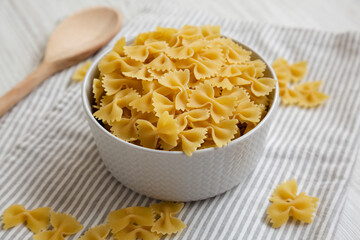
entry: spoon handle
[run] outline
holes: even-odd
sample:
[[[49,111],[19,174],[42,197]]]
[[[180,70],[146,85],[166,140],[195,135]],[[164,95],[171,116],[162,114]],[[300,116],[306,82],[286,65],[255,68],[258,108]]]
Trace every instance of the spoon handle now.
[[[19,83],[13,88],[0,98],[0,117],[3,115],[21,100],[26,96],[46,79],[58,70],[50,63],[42,62],[35,70]]]

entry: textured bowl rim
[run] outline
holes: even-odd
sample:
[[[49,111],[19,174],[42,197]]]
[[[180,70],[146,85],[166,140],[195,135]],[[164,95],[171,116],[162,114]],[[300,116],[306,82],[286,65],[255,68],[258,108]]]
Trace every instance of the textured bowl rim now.
[[[168,154],[173,156],[176,155],[185,155],[184,151],[170,151],[154,149],[148,148],[131,143],[130,143],[119,138],[112,134],[103,127],[95,118],[92,114],[90,100],[87,95],[87,88],[88,82],[93,80],[93,73],[96,71],[98,64],[102,58],[112,50],[112,47],[109,47],[103,50],[105,51],[97,57],[93,62],[89,68],[86,74],[83,82],[81,95],[82,97],[82,105],[87,117],[91,119],[91,120],[95,125],[97,127],[109,137],[121,144],[125,144],[137,150],[145,151],[151,153]],[[249,137],[261,128],[270,117],[276,109],[279,102],[279,89],[278,80],[276,75],[271,65],[259,54],[251,48],[244,44],[233,39],[231,39],[245,49],[250,50],[253,54],[257,55],[258,59],[262,60],[271,74],[272,78],[276,80],[275,90],[272,103],[270,108],[266,115],[257,126],[245,134],[231,141],[226,145],[222,147],[212,147],[203,149],[199,149],[195,151],[192,155],[187,157],[193,158],[197,156],[196,155],[207,152],[215,151],[219,149],[223,149],[239,143],[243,141]]]

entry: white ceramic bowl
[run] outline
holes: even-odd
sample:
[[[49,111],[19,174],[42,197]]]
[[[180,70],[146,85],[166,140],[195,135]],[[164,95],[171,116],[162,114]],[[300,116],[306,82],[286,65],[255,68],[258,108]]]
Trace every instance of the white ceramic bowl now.
[[[87,73],[83,84],[82,97],[84,111],[100,154],[107,168],[117,180],[134,191],[156,199],[175,201],[192,201],[209,198],[227,191],[245,180],[254,169],[263,152],[269,127],[279,102],[279,90],[278,83],[272,94],[272,101],[270,109],[264,119],[252,130],[246,134],[232,141],[227,145],[221,148],[210,148],[195,151],[190,158],[181,151],[168,151],[148,149],[122,140],[108,132],[92,115],[92,107],[93,102],[92,85],[94,77],[98,75],[97,64],[109,52],[105,52],[94,61]],[[260,59],[265,62],[267,68],[265,76],[277,79],[270,65],[256,52],[243,44],[237,43],[246,49],[252,51],[252,59]]]

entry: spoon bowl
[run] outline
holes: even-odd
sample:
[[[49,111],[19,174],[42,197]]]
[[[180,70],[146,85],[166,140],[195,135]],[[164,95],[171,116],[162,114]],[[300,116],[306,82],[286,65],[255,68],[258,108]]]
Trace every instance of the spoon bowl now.
[[[74,14],[67,18],[58,25],[49,38],[44,57],[44,61],[49,62],[63,61],[61,60],[69,61],[69,59],[78,58],[79,55],[85,58],[91,55],[96,51],[107,43],[119,30],[121,26],[122,20],[121,14],[116,10],[106,7],[95,7],[82,10]]]
[[[49,38],[45,53],[43,60],[35,70],[6,94],[0,98],[0,117],[4,114],[39,85],[47,78],[55,73],[79,62],[92,55],[114,37],[116,33],[120,30],[122,23],[122,17],[119,11],[106,7],[93,7],[82,10],[68,17],[58,25]]]

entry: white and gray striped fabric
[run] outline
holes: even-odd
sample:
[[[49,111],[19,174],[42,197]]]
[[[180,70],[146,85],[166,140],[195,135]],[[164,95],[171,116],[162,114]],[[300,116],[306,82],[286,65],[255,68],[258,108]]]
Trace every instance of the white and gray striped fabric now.
[[[321,90],[331,96],[325,105],[315,109],[303,109],[295,107],[280,107],[272,124],[265,151],[258,166],[245,182],[222,195],[202,201],[186,203],[179,216],[188,226],[183,232],[173,235],[171,239],[332,239],[345,201],[346,188],[355,159],[359,157],[360,109],[359,91],[360,59],[360,33],[333,34],[325,32],[272,26],[264,24],[225,20],[196,11],[177,10],[170,12],[171,5],[164,3],[163,7],[142,6],[150,10],[127,22],[116,38],[125,37],[130,38],[141,32],[152,30],[157,26],[180,27],[185,24],[212,24],[221,25],[223,34],[246,44],[255,49],[271,62],[281,56],[292,62],[305,59],[309,62],[309,71],[305,81],[323,79],[324,83]],[[131,206],[146,206],[156,201],[140,195],[122,186],[106,169],[101,160],[82,112],[79,83],[66,86],[74,67],[55,75],[9,113],[0,119],[0,212],[15,203],[22,204],[29,209],[48,205],[54,210],[73,214],[87,228],[104,222],[108,213],[115,209]],[[297,179],[299,190],[321,199],[313,224],[304,224],[293,221],[278,229],[273,229],[266,219],[266,210],[270,203],[268,199],[277,184],[291,178]],[[0,229],[0,239],[8,240],[19,239],[31,239],[32,235],[25,227],[18,227],[5,231]],[[80,233],[69,239],[78,239]],[[16,141],[19,136],[23,141]]]

